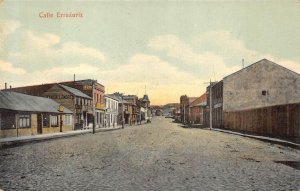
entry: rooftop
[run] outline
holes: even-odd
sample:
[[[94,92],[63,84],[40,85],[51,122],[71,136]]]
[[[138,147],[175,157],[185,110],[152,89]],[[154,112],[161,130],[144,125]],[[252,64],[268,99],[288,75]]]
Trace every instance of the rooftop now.
[[[148,95],[145,94],[142,99],[143,102],[149,102],[150,101]]]
[[[29,95],[10,91],[0,91],[0,109],[4,109],[18,111],[31,111],[35,112],[56,113],[60,113],[58,110],[60,104],[56,102],[53,100],[47,98],[34,96]],[[73,112],[66,108],[64,108],[64,112],[62,113],[73,113]]]
[[[92,98],[82,92],[81,91],[71,87],[60,84],[57,84],[72,94],[78,97],[84,97],[82,98],[92,99]]]

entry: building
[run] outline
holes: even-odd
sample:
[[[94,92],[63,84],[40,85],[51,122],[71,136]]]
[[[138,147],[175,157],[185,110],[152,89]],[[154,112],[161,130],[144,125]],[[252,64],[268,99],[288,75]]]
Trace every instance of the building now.
[[[35,96],[46,97],[54,100],[59,103],[68,108],[73,112],[74,116],[74,130],[92,127],[93,119],[92,98],[77,89],[61,84],[53,83],[49,83],[51,84],[46,84],[30,86],[19,87],[6,90],[7,91],[12,91],[26,94]]]
[[[150,107],[150,100],[147,94],[146,94],[142,97],[144,98],[139,99],[138,105],[139,115],[140,113],[139,118],[138,122],[139,120],[140,122],[144,120],[147,121],[151,119],[152,115],[151,111],[149,107]]]
[[[196,97],[189,97],[186,95],[184,95],[180,97],[180,112],[181,116],[180,121],[185,124],[186,123],[191,123],[189,116],[190,116],[190,107],[189,107],[192,102],[196,99],[198,98]]]
[[[169,103],[163,106],[163,112],[166,117],[174,117],[176,112],[175,110],[178,108],[179,108],[180,104],[178,103]]]
[[[105,105],[104,101],[105,87],[101,84],[96,81],[98,80],[85,79],[87,80],[77,80],[76,82],[75,78],[73,81],[68,81],[56,83],[43,84],[39,85],[28,86],[20,87],[9,89],[9,90],[30,95],[39,96],[43,96],[44,93],[54,85],[57,84],[61,84],[66,86],[71,87],[80,91],[88,96],[92,99],[92,115],[95,116],[92,120],[91,117],[89,114],[89,121],[93,120],[91,125],[90,123],[85,125],[91,126],[94,122],[96,126],[97,127],[104,127],[104,121]],[[76,127],[80,128],[77,124]]]
[[[96,127],[104,127],[105,123],[105,97],[104,99],[105,93],[105,87],[101,84],[97,82],[97,80],[88,79],[82,80],[75,80],[74,78],[74,81],[62,82],[61,83],[68,86],[72,87],[81,91],[92,98],[93,102],[93,112],[95,115],[95,119],[94,124],[95,122]]]
[[[119,112],[118,114],[119,108],[119,101],[120,101],[118,97],[113,94],[109,95],[105,95],[105,101],[106,105],[105,114],[105,127],[113,127],[117,126],[118,122],[118,120]]]
[[[72,111],[51,99],[41,97],[33,96],[15,92],[7,91],[0,91],[0,138],[9,137],[25,136],[32,135],[50,133],[59,132],[70,131],[74,129],[73,113]]]
[[[300,75],[292,71],[266,59],[263,59],[251,65],[228,76],[223,79],[223,100],[224,122],[224,128],[247,132],[257,134],[285,138],[294,140],[300,143]]]
[[[128,113],[129,111],[131,115],[131,119],[129,123],[129,124],[134,125],[132,124],[137,124],[138,120],[139,120],[140,110],[138,107],[138,97],[135,95],[123,95],[123,100],[128,101],[126,102],[131,103],[125,106],[128,107]]]
[[[212,87],[212,125],[215,128],[221,128],[225,127],[223,125],[223,80],[214,83]]]
[[[131,125],[133,124],[132,116],[133,110],[133,105],[132,103],[125,100],[123,94],[118,92],[114,92],[116,93],[112,94],[115,98],[119,100],[118,105],[118,124],[121,126],[124,119],[124,124]]]
[[[223,128],[255,134],[282,138],[300,142],[300,96],[300,75],[292,71],[266,59],[264,59],[223,78],[223,80],[217,83],[212,85],[213,125],[214,128]]]
[[[92,128],[93,122],[93,113],[92,98],[77,89],[65,85],[59,84],[53,84],[50,88],[40,95],[54,100],[55,101],[68,108],[74,113],[74,130],[76,130],[86,128]]]
[[[211,88],[213,92],[213,86],[217,83],[219,82],[211,82],[209,86],[208,85],[206,89],[207,95],[207,100],[206,104],[207,103],[205,108],[204,111],[204,123],[203,121],[204,126],[209,127],[210,127],[210,90]],[[217,102],[215,101],[214,101],[215,103]]]
[[[205,93],[199,97],[192,102],[191,103],[189,107],[190,113],[189,118],[191,122],[191,124],[198,124],[203,125],[204,123],[204,112],[206,108],[207,102],[207,93]]]
[[[163,116],[164,112],[163,111],[163,106],[159,105],[152,105],[151,107],[150,105],[152,115],[159,116]]]

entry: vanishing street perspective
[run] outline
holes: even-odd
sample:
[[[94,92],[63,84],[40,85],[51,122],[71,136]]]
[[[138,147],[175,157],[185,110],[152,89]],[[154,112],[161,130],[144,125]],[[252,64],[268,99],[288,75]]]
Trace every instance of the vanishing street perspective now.
[[[2,150],[1,155],[1,177],[0,184],[4,190],[297,190],[300,185],[299,181],[300,173],[294,166],[293,161],[299,160],[300,151],[294,149],[239,136],[204,129],[192,128],[184,128],[171,119],[160,116],[152,117],[151,123],[127,127],[122,130],[110,131],[93,134],[88,134],[72,137],[27,144]]]
[[[97,0],[93,1],[46,0],[42,1],[0,0],[0,191],[48,190],[53,191],[97,190],[152,191],[196,190],[205,191],[276,190],[300,191],[300,0],[249,1],[231,0],[148,1],[144,0],[116,1]]]

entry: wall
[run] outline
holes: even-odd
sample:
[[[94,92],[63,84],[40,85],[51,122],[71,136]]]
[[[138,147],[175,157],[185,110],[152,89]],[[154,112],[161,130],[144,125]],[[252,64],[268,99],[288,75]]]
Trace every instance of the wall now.
[[[45,92],[43,94],[44,97],[49,97],[49,98],[54,100],[62,105],[67,108],[74,112],[75,112],[75,100],[74,102],[75,97],[76,96],[74,96],[60,87],[61,86],[55,85],[53,86]]]
[[[37,114],[31,114],[31,128],[19,128],[18,131],[18,136],[22,136],[35,135],[37,134]]]
[[[191,107],[190,110],[191,111],[190,115],[190,119],[192,124],[203,124],[203,106],[197,106],[195,107]]]
[[[224,125],[226,129],[228,129],[250,133],[275,137],[286,139],[296,142],[300,143],[300,104],[290,104],[286,105],[273,106],[248,110],[232,112],[224,112]]]
[[[212,119],[212,127],[215,128],[223,128],[223,81],[219,81],[212,86]]]
[[[10,137],[25,136],[36,135],[37,133],[37,114],[31,114],[31,127],[29,128],[20,128],[0,130],[0,137],[3,138]],[[18,122],[19,118],[17,117],[18,115],[17,113],[15,119],[16,123],[14,124],[18,125]]]
[[[271,106],[276,105],[280,105],[300,102],[300,75],[282,67],[274,63],[264,59],[240,71],[228,76],[223,79],[224,84],[223,95],[223,111],[230,111],[250,109]],[[267,90],[267,95],[262,95],[263,90]]]
[[[37,133],[37,114],[31,114],[31,126],[30,128],[26,128],[10,129],[0,130],[0,138],[13,137],[21,136],[25,136],[36,135]],[[43,134],[60,132],[60,128],[59,126],[57,127],[44,127],[43,130]],[[70,131],[72,131],[73,127],[73,125],[63,125],[63,132]],[[18,118],[16,115],[16,124],[18,125]],[[59,117],[59,122],[60,120],[60,115]],[[15,114],[17,115],[19,114]]]

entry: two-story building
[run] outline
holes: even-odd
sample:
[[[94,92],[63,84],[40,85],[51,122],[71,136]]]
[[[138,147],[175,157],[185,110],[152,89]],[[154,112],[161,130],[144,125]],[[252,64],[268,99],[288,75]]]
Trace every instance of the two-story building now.
[[[106,95],[105,96],[105,101],[106,105],[105,114],[105,127],[113,127],[117,126],[118,122],[118,120],[119,112],[118,114],[119,108],[119,101],[120,101],[118,97],[113,94],[108,94]]]
[[[123,101],[124,100],[131,104],[129,106],[128,104],[129,111],[131,108],[131,121],[129,123],[133,125],[133,124],[137,124],[137,123],[139,119],[139,115],[141,113],[139,113],[140,111],[138,107],[138,97],[135,95],[124,95],[123,97]]]
[[[189,116],[190,116],[190,107],[189,107],[192,102],[196,99],[198,98],[196,97],[189,97],[186,95],[182,95],[180,98],[180,110],[181,116],[180,118],[181,122],[185,124],[186,123],[191,123]]]
[[[61,84],[55,84],[41,95],[44,97],[46,97],[54,100],[64,106],[70,109],[74,114],[74,124],[75,122],[74,130],[76,130],[86,128],[91,128],[93,124],[93,113],[92,98],[77,89]]]
[[[144,121],[150,120],[152,116],[151,110],[149,109],[150,105],[150,100],[147,94],[146,94],[142,97],[144,98],[139,99],[138,102],[139,118],[138,120],[139,122]]]
[[[105,93],[105,87],[96,80],[89,79],[81,80],[75,80],[74,78],[74,81],[62,82],[61,83],[72,87],[81,91],[92,98],[93,104],[93,112],[95,115],[95,123],[96,127],[104,127],[105,123],[105,97],[104,99]]]

